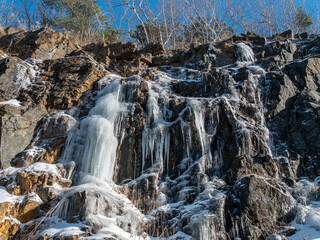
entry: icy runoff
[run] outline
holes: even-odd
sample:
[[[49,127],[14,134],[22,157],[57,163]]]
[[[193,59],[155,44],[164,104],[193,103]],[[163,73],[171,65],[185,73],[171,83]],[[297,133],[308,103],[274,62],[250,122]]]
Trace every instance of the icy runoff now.
[[[80,127],[69,134],[68,144],[60,163],[76,162],[77,167],[73,177],[75,185],[61,195],[61,199],[51,218],[45,221],[38,234],[67,234],[77,232],[81,235],[83,226],[66,224],[64,232],[63,224],[79,203],[75,201],[75,195],[85,193],[86,199],[82,219],[84,224],[89,227],[94,239],[109,237],[114,237],[118,239],[149,238],[145,225],[155,220],[159,212],[164,213],[174,210],[179,213],[176,219],[169,220],[173,223],[183,218],[188,219],[189,223],[188,227],[195,230],[191,237],[179,230],[171,235],[161,235],[173,239],[213,239],[223,235],[223,214],[226,195],[217,189],[226,183],[218,179],[223,159],[220,152],[211,153],[211,139],[219,122],[218,103],[223,102],[228,106],[236,124],[239,139],[244,137],[246,145],[239,145],[239,154],[246,154],[249,150],[251,143],[249,131],[256,128],[263,132],[265,138],[269,139],[269,133],[264,122],[262,102],[259,97],[255,99],[260,111],[257,122],[248,122],[236,116],[239,107],[240,97],[235,89],[236,81],[229,83],[228,89],[223,95],[216,98],[208,97],[185,97],[175,93],[171,87],[173,81],[201,82],[203,77],[187,78],[187,73],[190,69],[165,67],[161,70],[156,72],[155,80],[146,82],[148,91],[146,122],[142,135],[142,168],[140,177],[126,184],[129,186],[153,174],[159,176],[161,180],[159,194],[156,200],[158,207],[145,215],[138,210],[121,191],[120,187],[113,182],[114,172],[118,147],[121,146],[123,137],[122,120],[126,115],[131,114],[134,103],[132,97],[141,83],[140,77],[134,77],[124,80],[116,75],[109,75],[99,81],[100,87],[95,106],[91,110],[88,116],[80,121]],[[183,135],[181,141],[183,151],[179,177],[173,180],[169,178],[170,135],[171,127],[177,123],[180,127]],[[255,95],[261,96],[258,88],[263,77],[264,71],[256,66],[251,66],[254,63],[254,56],[250,47],[244,44],[239,44],[238,57],[239,62],[232,67],[234,72],[239,68],[245,65],[250,66],[254,74],[250,75],[249,84],[259,92]],[[189,192],[194,190],[188,183],[193,166],[199,166],[200,172],[206,176],[201,183],[203,190],[191,205],[186,202]],[[185,101],[186,105],[177,118],[173,120],[169,104],[172,99]],[[208,107],[216,111],[216,116],[211,123],[211,131],[208,132],[204,114]],[[173,181],[178,195],[171,200],[168,196],[168,192],[173,191],[169,186]],[[193,137],[194,133],[198,136],[200,144],[200,153],[196,154]],[[215,201],[217,206],[217,211],[212,213],[208,206]],[[219,232],[211,231],[217,227],[221,228]],[[145,163],[151,160],[151,166]],[[271,149],[266,145],[271,155]],[[51,229],[46,229],[49,224]]]
[[[130,114],[132,105],[130,97],[137,88],[140,83],[137,79],[123,81],[119,76],[110,75],[100,80],[101,89],[98,94],[96,104],[87,117],[81,120],[80,127],[69,135],[68,145],[61,161],[62,163],[75,162],[78,167],[73,179],[77,179],[75,184],[66,192],[62,193],[60,201],[51,217],[47,219],[38,231],[38,235],[46,235],[65,236],[84,233],[82,224],[71,224],[65,222],[78,203],[74,200],[74,196],[85,192],[86,198],[84,209],[83,224],[89,226],[94,234],[93,239],[109,237],[114,237],[118,239],[149,238],[145,232],[144,225],[156,218],[158,212],[165,212],[175,210],[180,213],[176,221],[187,217],[191,229],[197,229],[196,236],[189,236],[180,231],[168,237],[174,239],[179,238],[190,239],[194,237],[201,239],[213,239],[223,233],[223,205],[226,197],[224,193],[216,189],[224,185],[224,182],[214,177],[218,175],[222,160],[221,154],[217,152],[212,155],[210,148],[210,140],[215,132],[207,133],[205,124],[204,115],[207,106],[214,106],[220,101],[224,101],[229,107],[238,126],[239,138],[250,138],[247,127],[250,123],[237,118],[235,114],[239,104],[240,98],[234,88],[235,81],[226,93],[218,98],[184,97],[173,93],[171,86],[172,81],[201,81],[201,77],[186,80],[185,75],[186,69],[170,69],[163,71],[157,71],[155,81],[147,82],[148,94],[146,124],[142,134],[142,170],[140,179],[144,178],[153,173],[168,175],[169,171],[170,135],[170,126],[179,123],[183,134],[182,142],[184,151],[182,155],[184,159],[180,168],[180,176],[174,180],[179,192],[176,200],[168,199],[166,191],[170,191],[167,186],[170,179],[163,178],[162,189],[157,199],[158,207],[145,216],[120,192],[120,187],[113,183],[113,178],[118,146],[121,145],[122,135],[121,122],[124,115]],[[186,204],[186,199],[190,190],[186,180],[189,176],[191,170],[194,165],[199,165],[201,172],[205,173],[214,169],[214,174],[203,183],[204,190],[192,204]],[[253,64],[254,60],[253,52],[247,45],[241,44],[238,52],[239,66]],[[177,119],[170,121],[172,113],[169,109],[170,98],[184,99],[187,103]],[[200,140],[200,154],[194,155],[192,135],[196,131]],[[264,125],[263,113],[261,113],[259,127],[254,122],[250,128],[260,127],[264,132],[267,139],[269,133]],[[215,201],[221,207],[215,214],[211,213],[208,208],[209,202]],[[239,154],[245,154],[250,149],[251,139],[246,139],[246,146],[239,146]],[[252,75],[250,82],[256,90],[259,83],[260,75]],[[193,120],[188,121],[183,118],[183,113],[188,113]],[[221,227],[222,233],[212,231],[216,225]],[[147,159],[151,160],[151,167],[147,168],[146,163]],[[257,104],[263,109],[261,101],[257,98]],[[124,87],[129,88],[129,93],[124,94]],[[212,125],[219,124],[212,121]]]
[[[175,212],[175,216],[167,220],[172,229],[157,236],[166,239],[214,239],[225,236],[224,207],[227,194],[219,189],[226,184],[221,178],[221,169],[223,162],[222,153],[218,150],[211,152],[212,140],[219,122],[219,103],[224,105],[236,130],[238,155],[245,155],[251,152],[253,131],[258,131],[263,138],[260,144],[265,144],[266,155],[273,156],[274,148],[264,117],[264,105],[262,100],[268,88],[264,70],[254,64],[255,58],[252,49],[247,45],[242,43],[237,45],[237,62],[233,65],[222,67],[233,76],[245,65],[251,72],[247,80],[248,92],[257,109],[255,120],[238,116],[239,109],[244,100],[237,89],[241,83],[230,78],[225,92],[216,97],[209,96],[184,96],[175,92],[172,88],[173,83],[200,83],[206,79],[195,70],[185,68],[163,67],[156,71],[154,80],[145,82],[148,92],[145,121],[141,142],[141,171],[137,179],[129,179],[126,184],[129,188],[142,179],[155,176],[159,179],[158,190],[159,194],[155,200],[157,207],[148,212],[142,213],[124,194],[124,187],[113,183],[119,148],[122,144],[125,134],[122,122],[125,117],[133,114],[135,92],[142,83],[141,77],[122,78],[116,75],[108,75],[99,81],[100,87],[95,100],[95,105],[90,111],[87,117],[79,120],[79,126],[69,133],[66,149],[59,162],[76,166],[68,176],[74,183],[70,189],[60,189],[59,202],[54,204],[52,213],[44,219],[35,236],[52,236],[56,237],[77,235],[87,239],[151,239],[147,226],[154,223],[159,215]],[[320,229],[319,203],[310,200],[309,192],[305,198],[305,204],[297,208],[301,217],[292,223],[299,231],[290,239],[301,239],[301,236],[313,239]],[[182,137],[180,144],[182,148],[178,178],[170,179],[170,159],[172,128],[177,125],[181,128]],[[30,166],[30,171],[50,171],[57,174],[55,165],[37,163]],[[178,116],[174,117],[170,105],[172,99],[186,103]],[[198,186],[190,185],[195,167],[197,167],[199,179]],[[182,219],[186,220],[190,235],[179,229],[179,223]],[[11,201],[17,201],[1,189],[0,194]],[[188,197],[197,190],[197,197],[190,203]],[[212,118],[208,122],[205,113],[210,108]],[[74,213],[81,214],[75,224],[72,218]],[[232,238],[239,237],[239,230],[235,229]],[[10,167],[11,174],[15,174],[17,170]],[[224,143],[218,141],[217,145],[222,147]],[[296,195],[304,195],[297,189]],[[89,231],[91,236],[83,237]],[[190,72],[196,77],[188,77]],[[215,211],[209,208],[216,205]],[[196,147],[195,141],[200,142]],[[177,231],[173,231],[176,224]]]
[[[91,109],[89,116],[80,121],[80,127],[70,134],[69,139],[69,143],[62,158],[61,162],[66,163],[74,161],[78,167],[78,171],[75,175],[77,180],[75,186],[70,188],[63,196],[58,206],[53,214],[54,223],[50,222],[51,230],[55,224],[61,227],[61,219],[65,220],[69,218],[73,209],[78,207],[74,201],[74,196],[77,194],[85,193],[86,197],[86,202],[84,207],[85,211],[83,218],[86,225],[91,227],[91,231],[96,234],[91,239],[104,239],[107,237],[115,237],[118,239],[132,239],[142,234],[141,227],[146,217],[120,192],[119,187],[112,182],[118,144],[117,136],[122,133],[118,131],[121,124],[121,115],[126,113],[130,108],[130,103],[121,102],[121,91],[123,86],[120,77],[115,75],[110,75],[100,80],[99,84],[102,86],[106,84],[98,93],[97,100],[95,107]],[[44,224],[43,231],[39,235],[48,234],[46,228]],[[66,231],[65,234],[70,235],[70,232]],[[62,230],[58,234],[64,234]],[[81,236],[82,232],[78,231]]]

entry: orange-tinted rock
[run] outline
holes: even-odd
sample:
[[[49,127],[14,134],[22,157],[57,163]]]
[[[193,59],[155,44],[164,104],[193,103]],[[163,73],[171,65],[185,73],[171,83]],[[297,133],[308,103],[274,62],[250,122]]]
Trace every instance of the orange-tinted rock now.
[[[24,200],[20,206],[17,218],[21,223],[25,223],[29,221],[38,217],[38,213],[40,209],[41,202],[40,202],[33,198],[35,197],[27,196],[26,196]]]
[[[0,221],[1,219],[0,223],[4,218],[5,217],[10,215],[10,214],[8,215],[8,213],[10,213],[14,205],[12,202],[1,202],[0,205]]]
[[[13,220],[9,219],[7,219],[1,222],[0,223],[0,240],[3,240],[14,239],[14,235],[18,232],[19,228],[19,224]]]
[[[23,195],[24,194],[31,192],[33,188],[36,183],[38,184],[39,182],[38,183],[39,178],[37,174],[26,172],[19,172],[17,175],[16,180],[17,184],[21,187],[21,191]]]

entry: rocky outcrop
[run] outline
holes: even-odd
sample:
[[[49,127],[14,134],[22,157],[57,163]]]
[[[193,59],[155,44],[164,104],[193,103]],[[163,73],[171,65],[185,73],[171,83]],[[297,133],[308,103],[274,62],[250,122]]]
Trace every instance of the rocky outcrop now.
[[[95,43],[80,47],[75,45],[60,33],[47,29],[26,32],[9,30],[0,36],[0,91],[1,163],[3,169],[0,174],[0,239],[23,239],[32,235],[39,239],[78,239],[82,237],[94,237],[98,234],[115,239],[135,237],[155,237],[183,239],[277,239],[279,235],[293,235],[297,229],[283,227],[296,218],[300,224],[308,221],[305,205],[318,200],[320,135],[319,118],[319,68],[318,47],[319,39],[300,36],[298,41],[288,32],[267,39],[253,33],[241,34],[220,42],[201,45],[194,44],[187,50],[166,51],[162,44],[150,44],[140,50],[135,43]],[[50,225],[52,232],[45,232]],[[104,159],[109,159],[108,163],[100,162]]]
[[[58,59],[64,57],[76,49],[77,47],[60,33],[48,28],[32,31],[22,31],[14,33],[8,32],[10,34],[5,35],[0,38],[0,49],[14,56],[16,56],[24,60],[28,58],[31,58],[43,60],[53,60]]]
[[[69,109],[80,102],[80,98],[87,92],[91,90],[95,87],[95,83],[108,73],[103,67],[88,57],[80,57],[76,56],[52,61],[43,61],[29,63],[12,57],[3,59],[4,71],[1,76],[3,80],[0,82],[6,87],[2,87],[3,91],[2,100],[10,100],[13,98],[18,98],[22,106],[9,104],[4,105],[0,105],[1,109],[1,162],[4,167],[8,167],[11,159],[17,154],[24,150],[31,142],[37,125],[40,121],[48,112],[63,109]],[[59,139],[53,139],[49,136],[51,143],[38,144],[40,149],[46,149],[50,148],[49,153],[43,150],[41,156],[36,158],[46,158],[45,162],[53,162],[61,155],[62,145],[65,141],[66,135]],[[38,70],[43,68],[42,73]]]
[[[82,95],[93,88],[95,83],[108,73],[104,68],[89,58],[87,57],[79,57],[75,56],[77,57],[72,57],[60,59],[52,62],[44,62],[45,66],[44,66],[47,76],[52,82],[50,92],[47,96],[46,103],[47,108],[56,109],[70,109],[74,105],[79,104],[79,101]]]

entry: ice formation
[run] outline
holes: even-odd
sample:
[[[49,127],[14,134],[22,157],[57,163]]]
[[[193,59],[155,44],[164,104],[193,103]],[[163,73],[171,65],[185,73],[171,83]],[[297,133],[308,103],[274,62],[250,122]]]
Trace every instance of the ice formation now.
[[[63,236],[82,235],[87,231],[93,235],[85,239],[104,239],[108,237],[118,239],[147,239],[155,236],[157,220],[161,214],[176,215],[166,220],[168,226],[162,227],[166,230],[156,236],[161,239],[215,239],[223,236],[224,232],[223,225],[224,206],[226,199],[226,193],[217,189],[227,184],[221,180],[224,166],[223,151],[227,144],[219,134],[221,121],[229,121],[235,135],[236,157],[249,156],[253,151],[253,142],[260,144],[263,151],[262,155],[273,157],[275,151],[272,141],[272,137],[264,118],[265,108],[263,98],[269,90],[265,72],[261,67],[255,65],[255,56],[250,46],[240,42],[236,47],[237,61],[234,65],[222,67],[220,71],[227,71],[230,77],[225,90],[218,97],[206,96],[207,79],[205,75],[187,79],[185,68],[166,67],[156,71],[153,81],[143,81],[137,76],[125,79],[113,74],[99,80],[99,91],[92,101],[96,103],[85,118],[78,119],[79,125],[71,130],[68,137],[67,145],[60,163],[72,165],[66,177],[73,180],[73,186],[68,189],[60,189],[60,200],[54,207],[53,213],[44,220],[44,224],[37,230],[37,236],[48,235],[58,237]],[[119,151],[126,137],[125,120],[135,114],[134,109],[138,92],[142,84],[148,93],[145,109],[145,122],[141,136],[141,158],[137,160],[142,167],[135,179],[126,179],[124,185],[116,185],[115,174],[119,157]],[[155,188],[154,204],[150,210],[143,211],[124,194],[126,187],[131,188],[143,179],[147,189],[149,185],[149,179],[155,179],[159,184]],[[320,231],[319,203],[306,200],[307,205],[298,207],[299,216],[293,224],[300,230],[291,239],[300,239],[303,226],[310,227],[312,233]],[[10,168],[6,169],[8,175],[27,170],[33,172],[44,171],[56,176],[60,174],[56,165],[37,163],[20,170]],[[197,96],[185,96],[173,88],[173,83],[182,85],[192,83],[200,86],[202,93]],[[295,193],[304,198],[309,198],[309,193],[315,190],[312,185],[302,181]],[[233,78],[242,68],[249,70],[248,79],[236,82]],[[175,224],[182,219],[186,221],[190,236],[179,229],[175,232]],[[177,173],[172,173],[172,153],[178,155]],[[251,108],[253,116],[249,117],[239,114],[243,106]],[[11,201],[17,200],[0,189],[0,194]],[[240,237],[241,226],[235,225],[235,239]],[[32,82],[26,78],[24,82],[19,80],[23,88]],[[1,103],[0,104],[19,104],[15,100]],[[39,149],[34,148],[29,150],[29,154],[35,154]],[[174,104],[180,104],[181,110],[172,109]],[[179,144],[179,155],[174,152]],[[23,69],[21,77],[26,73]],[[193,175],[196,168],[197,176]],[[310,191],[306,191],[306,185]]]

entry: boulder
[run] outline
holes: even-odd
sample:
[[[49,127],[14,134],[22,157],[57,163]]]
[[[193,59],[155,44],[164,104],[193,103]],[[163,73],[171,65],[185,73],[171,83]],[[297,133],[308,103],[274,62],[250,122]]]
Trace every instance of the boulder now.
[[[73,128],[75,126],[76,126],[77,122],[73,117],[64,113],[56,113],[43,119],[41,125],[37,130],[40,134],[38,137],[42,139],[47,139],[65,136],[67,132]]]
[[[25,223],[33,219],[36,219],[39,215],[40,205],[41,207],[42,202],[40,198],[34,193],[25,197],[23,201],[19,207],[19,212],[17,218],[21,223]]]
[[[122,43],[116,43],[108,45],[107,44],[106,50],[110,59],[123,60],[129,60],[129,61],[134,59],[137,53],[137,46],[136,44],[132,42],[129,42],[124,44]]]

